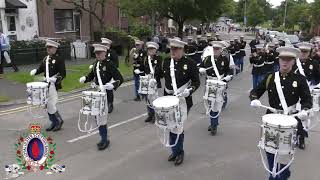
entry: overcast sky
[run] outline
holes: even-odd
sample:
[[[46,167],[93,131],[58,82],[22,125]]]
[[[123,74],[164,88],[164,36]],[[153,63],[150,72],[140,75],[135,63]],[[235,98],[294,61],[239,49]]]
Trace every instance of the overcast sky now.
[[[282,1],[285,1],[283,0],[268,0],[273,6],[274,7],[280,5]],[[313,2],[315,0],[306,0],[309,2]],[[237,0],[236,0],[234,1],[239,1]]]

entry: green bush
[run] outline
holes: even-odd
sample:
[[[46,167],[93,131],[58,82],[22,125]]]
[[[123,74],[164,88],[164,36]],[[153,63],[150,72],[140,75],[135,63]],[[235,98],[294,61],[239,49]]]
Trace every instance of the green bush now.
[[[151,36],[152,34],[152,30],[150,26],[148,25],[143,24],[139,22],[138,23],[134,23],[130,28],[131,28],[130,30],[130,34],[132,34],[132,35],[137,37],[141,39],[145,39]]]

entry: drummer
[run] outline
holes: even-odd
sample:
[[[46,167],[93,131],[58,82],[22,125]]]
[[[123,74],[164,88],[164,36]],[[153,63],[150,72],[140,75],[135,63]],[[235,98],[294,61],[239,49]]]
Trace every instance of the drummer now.
[[[232,71],[230,70],[229,61],[228,57],[221,54],[223,48],[225,48],[225,44],[221,41],[212,41],[211,43],[213,48],[214,58],[215,64],[218,71],[217,70],[218,76],[216,73],[212,64],[211,60],[211,56],[207,56],[202,62],[199,66],[199,70],[200,74],[207,74],[207,78],[214,79],[218,79],[218,77],[221,77],[221,80],[225,82],[229,82],[232,78]],[[210,130],[212,135],[216,135],[218,124],[219,113],[222,109],[213,111],[211,108],[210,113],[210,124],[208,128],[208,132]],[[225,101],[227,101],[227,96],[225,93],[224,100]]]
[[[315,60],[310,58],[312,47],[313,46],[311,43],[305,42],[301,42],[303,43],[299,43],[296,45],[301,51],[300,59],[302,69],[300,69],[304,72],[300,72],[300,70],[298,66],[296,62],[296,64],[294,67],[296,73],[303,74],[304,74],[308,81],[309,85],[313,85],[311,86],[317,85],[320,81],[320,68],[319,63]]]
[[[43,60],[38,69],[33,69],[30,73],[31,76],[37,75],[41,73],[44,73],[45,79],[45,81],[49,83],[49,89],[47,106],[47,110],[49,118],[50,122],[51,120],[51,125],[45,130],[47,131],[58,131],[61,129],[64,122],[61,116],[58,111],[56,106],[58,99],[58,95],[57,90],[62,89],[62,84],[61,86],[62,81],[66,76],[66,71],[64,59],[60,56],[59,55],[58,51],[59,43],[52,40],[47,39],[46,42],[47,54],[48,54]],[[48,57],[48,65],[46,62]]]
[[[93,44],[96,60],[90,73],[86,76],[81,77],[79,81],[81,82],[79,83],[85,83],[90,82],[94,80],[94,83],[98,86],[100,91],[103,92],[115,90],[122,84],[123,80],[123,78],[121,74],[114,64],[110,61],[108,61],[106,57],[108,49],[108,47],[104,45],[98,44]],[[108,138],[107,123],[107,119],[106,117],[102,119],[101,117],[97,117],[97,118],[101,118],[101,123],[99,127],[99,133],[101,137],[101,141],[97,144],[97,146],[99,150],[103,150],[107,148],[110,144],[110,140]],[[98,71],[99,68],[99,73]]]
[[[299,49],[292,47],[281,47],[276,50],[279,52],[280,76],[280,81],[282,88],[281,88],[277,90],[275,81],[274,81],[276,73],[273,73],[269,75],[255,88],[250,92],[251,106],[256,107],[260,107],[261,103],[258,99],[263,95],[266,90],[268,93],[269,103],[271,107],[280,111],[287,109],[289,115],[296,112],[295,107],[300,98],[301,107],[302,111],[298,113],[298,135],[300,138],[303,133],[303,129],[302,124],[300,119],[306,118],[308,115],[307,110],[312,108],[312,100],[307,82],[305,77],[299,74],[294,74],[293,69],[293,65],[295,64],[295,60],[299,57],[300,51]],[[270,175],[269,180],[287,180],[290,176],[290,172],[289,167],[279,175],[279,177],[274,178]],[[270,170],[274,169],[273,168],[273,164],[274,154],[266,152]],[[280,163],[280,168],[284,167],[287,164]],[[266,113],[272,113],[269,109]],[[300,141],[300,145],[305,143]],[[280,99],[284,99],[284,101],[280,101]],[[283,96],[279,95],[282,92]],[[287,106],[288,108],[282,108]],[[284,91],[279,91],[281,89]]]
[[[161,76],[160,78],[161,72],[162,58],[157,53],[158,48],[159,50],[159,46],[157,43],[153,42],[147,42],[146,45],[147,51],[147,55],[144,60],[143,70],[145,75],[150,75],[154,76],[153,82],[150,83],[155,83],[157,84],[157,88],[161,88]],[[145,120],[145,122],[149,122],[154,123],[155,119],[155,114],[154,109],[152,109],[148,104],[147,109],[148,113],[148,117]],[[147,96],[146,99],[147,102],[152,103],[152,100],[147,98],[149,98],[149,96]],[[151,68],[150,69],[150,65],[148,59],[149,55],[151,59]],[[151,69],[152,67],[153,72],[154,71],[152,75],[151,73]]]
[[[165,89],[164,94],[165,96],[169,95],[173,95],[175,93],[180,92],[179,95],[185,98],[187,106],[187,111],[188,113],[193,105],[192,95],[198,88],[200,85],[200,81],[197,67],[194,61],[186,57],[184,53],[184,48],[187,43],[183,42],[180,38],[174,38],[170,40],[170,52],[171,58],[165,59],[162,66],[163,72],[162,76],[164,77],[165,81]],[[176,140],[178,134],[182,132],[179,137],[178,142],[176,146],[172,147],[172,154],[169,156],[168,161],[174,161],[174,164],[177,166],[183,163],[184,157],[184,148],[183,150],[184,134],[183,129],[179,129],[176,131],[170,131],[170,144],[174,144]],[[171,73],[170,69],[170,65],[174,67],[174,73]]]

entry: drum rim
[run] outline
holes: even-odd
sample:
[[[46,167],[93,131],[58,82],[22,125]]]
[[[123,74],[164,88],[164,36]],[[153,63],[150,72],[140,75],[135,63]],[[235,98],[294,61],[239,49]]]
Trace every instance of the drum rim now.
[[[30,82],[25,84],[27,85],[25,86],[30,87],[34,87],[35,88],[36,87],[41,88],[49,86],[48,85],[48,83],[44,82]],[[38,86],[33,86],[36,85]]]
[[[287,128],[296,127],[298,123],[296,119],[293,117],[287,115],[279,114],[267,114],[263,116],[262,115],[262,120],[263,124],[268,124],[269,126],[276,127]],[[286,120],[286,121],[288,120],[292,121],[292,123],[288,125],[289,124],[285,125],[281,124],[280,123],[278,124],[274,124],[269,122],[270,119],[273,121],[275,121],[274,118],[273,118],[264,119],[267,117],[273,116],[276,115],[288,118]]]
[[[163,97],[159,97],[152,102],[154,103],[152,103],[154,107],[159,109],[160,108],[171,108],[175,107],[179,105],[179,98],[175,96],[161,96]],[[171,105],[169,106],[168,104],[170,103],[164,103],[162,104],[166,106],[160,106],[158,105],[158,101],[167,99],[171,99],[169,98],[176,100],[177,100],[177,104]]]

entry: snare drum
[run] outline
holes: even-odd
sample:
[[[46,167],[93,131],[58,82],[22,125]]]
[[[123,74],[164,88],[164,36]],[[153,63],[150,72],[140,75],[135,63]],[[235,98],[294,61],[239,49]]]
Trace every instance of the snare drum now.
[[[155,124],[159,127],[166,128],[171,130],[180,126],[182,126],[182,116],[180,107],[179,102],[179,98],[175,96],[162,96],[164,97],[160,97],[153,101],[153,105],[155,110]]]
[[[106,93],[93,91],[83,91],[82,94],[82,109],[81,107],[80,113],[84,114],[85,115],[97,116],[98,115],[100,116],[105,115],[107,106],[106,105],[107,102]]]
[[[48,87],[48,83],[42,82],[31,82],[26,84],[27,88],[27,104],[36,105],[44,105],[47,103]]]
[[[152,85],[150,82],[151,79],[154,79],[149,75],[145,75],[147,76],[140,76],[139,87],[138,93],[144,95],[149,95],[154,94],[156,93],[157,85]]]
[[[214,100],[219,99],[223,100],[223,95],[226,90],[227,84],[228,83],[219,80],[209,79],[207,79],[206,82],[206,86],[205,95],[202,97],[206,100],[210,100],[210,101]]]
[[[315,111],[319,111],[320,107],[319,109],[320,105],[320,90],[319,88],[315,88],[313,89],[312,90],[312,94],[311,92],[313,99],[313,110]]]
[[[267,114],[262,117],[262,121],[263,123],[261,126],[261,139],[259,143],[258,147],[270,153],[275,154],[277,150],[279,155],[290,155],[294,154],[295,148],[297,128],[297,121],[294,117],[286,115],[280,114]]]

